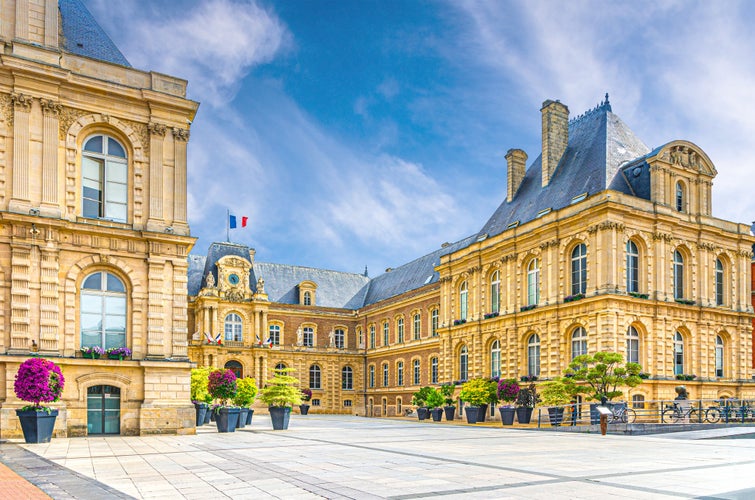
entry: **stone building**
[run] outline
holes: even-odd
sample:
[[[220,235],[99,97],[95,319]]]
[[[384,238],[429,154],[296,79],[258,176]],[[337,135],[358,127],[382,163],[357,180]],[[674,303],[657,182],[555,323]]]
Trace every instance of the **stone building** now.
[[[193,432],[194,411],[189,400],[187,337],[187,257],[193,243],[186,216],[186,157],[189,128],[199,104],[186,99],[186,80],[132,68],[79,0],[0,2],[0,42],[4,48],[0,63],[0,439],[21,435],[14,410],[24,405],[13,393],[14,376],[20,363],[31,355],[46,356],[61,366],[66,380],[55,434],[72,436],[96,433],[140,434]],[[124,360],[82,358],[82,346],[127,347],[134,353]]]
[[[692,398],[753,397],[751,266],[753,238],[749,227],[712,217],[711,190],[716,168],[702,149],[681,139],[651,150],[613,113],[607,96],[597,107],[569,121],[568,107],[557,101],[546,101],[542,108],[542,150],[527,169],[527,152],[509,149],[507,183],[502,204],[477,233],[372,279],[362,275],[255,262],[253,249],[227,243],[212,245],[207,257],[190,257],[190,357],[201,365],[230,368],[264,381],[277,365],[295,367],[303,385],[313,388],[313,411],[342,412],[380,416],[401,415],[418,387],[479,377],[560,376],[574,355],[602,350],[618,352],[642,365],[649,378],[625,395],[637,405],[649,400],[673,398],[678,375],[696,375],[687,385]]]

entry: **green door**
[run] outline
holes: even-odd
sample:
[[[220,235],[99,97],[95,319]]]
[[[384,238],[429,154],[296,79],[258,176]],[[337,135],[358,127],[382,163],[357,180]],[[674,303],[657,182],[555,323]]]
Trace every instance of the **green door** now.
[[[87,426],[89,435],[104,434],[120,434],[120,389],[114,386],[103,385],[89,387],[87,391]]]

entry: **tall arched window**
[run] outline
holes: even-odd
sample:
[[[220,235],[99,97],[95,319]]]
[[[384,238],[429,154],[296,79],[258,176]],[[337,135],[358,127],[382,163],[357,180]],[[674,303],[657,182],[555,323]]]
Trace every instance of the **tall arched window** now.
[[[715,376],[720,378],[724,376],[724,342],[721,336],[717,334],[716,338],[715,355]]]
[[[280,362],[275,365],[274,371],[278,372],[287,368],[286,364],[281,362]]]
[[[397,342],[402,343],[404,342],[404,318],[399,318],[397,321],[397,338],[398,336]]]
[[[529,263],[527,269],[527,305],[537,305],[539,301],[540,275],[539,270],[539,263],[538,259],[532,259]]]
[[[310,366],[309,373],[309,389],[321,389],[321,368],[315,364]]]
[[[466,281],[463,281],[459,288],[459,308],[460,314],[459,319],[463,320],[467,320],[468,310],[468,285]]]
[[[715,302],[717,306],[724,306],[724,268],[723,264],[721,260],[717,258],[715,264]]]
[[[580,244],[575,246],[571,254],[571,295],[586,294],[587,266],[586,247],[584,244]]]
[[[375,367],[374,365],[370,365],[368,371],[368,384],[370,388],[374,388],[375,386]]]
[[[673,349],[673,353],[674,359],[673,358],[674,368],[674,375],[684,374],[684,339],[681,333],[677,331],[674,337]]]
[[[402,361],[398,361],[396,367],[397,381],[397,385],[399,386],[403,386],[404,384],[404,362]]]
[[[468,378],[468,350],[466,345],[463,345],[460,351],[459,362],[459,373],[461,381],[466,381]]]
[[[311,294],[309,291],[305,291],[304,294],[304,305],[308,305],[306,306],[312,305]]]
[[[84,143],[82,154],[82,216],[89,218],[103,218],[121,222],[127,222],[128,190],[128,178],[127,157],[124,147],[114,138],[102,134],[89,137]]]
[[[683,299],[685,295],[684,290],[684,275],[685,269],[684,258],[679,250],[675,250],[673,256],[673,285],[674,299]]]
[[[528,376],[539,376],[540,372],[540,340],[539,335],[533,334],[528,337],[527,348]]]
[[[269,326],[269,338],[273,345],[280,345],[280,326],[278,325],[272,324],[270,325]]]
[[[677,212],[684,212],[685,210],[686,202],[685,189],[684,185],[682,181],[678,181],[676,184],[675,193],[675,204]]]
[[[626,338],[626,361],[628,362],[639,363],[639,358],[640,342],[639,335],[637,331],[633,326],[629,326],[627,331]]]
[[[383,345],[388,347],[389,343],[389,324],[386,320],[383,325]]]
[[[415,313],[413,316],[413,339],[415,340],[419,340],[421,336],[421,317],[419,313]]]
[[[626,245],[626,285],[628,293],[639,293],[639,251],[637,246],[633,241],[629,240]]]
[[[389,368],[388,363],[384,363],[382,366],[383,370],[383,386],[387,388],[389,381]]]
[[[498,313],[500,310],[500,273],[497,269],[491,276],[490,283],[490,313]]]
[[[225,341],[243,342],[242,331],[243,323],[241,317],[235,313],[230,313],[225,318],[224,325]]]
[[[435,338],[438,334],[437,329],[438,331],[439,321],[439,310],[436,308],[431,311],[431,335]]]
[[[314,329],[311,327],[303,327],[303,345],[307,347],[314,347]]]
[[[431,383],[436,384],[438,383],[439,377],[439,373],[438,358],[436,357],[432,357],[431,360]]]
[[[98,346],[104,349],[120,347],[126,347],[127,302],[125,285],[116,275],[103,271],[98,271],[86,277],[82,283],[80,293],[80,307],[81,347],[91,347]]]
[[[225,363],[224,368],[227,370],[231,370],[237,378],[243,378],[243,367],[238,361],[232,360]]]
[[[369,328],[369,344],[371,349],[375,349],[376,345],[376,341],[375,336],[376,338],[375,326],[373,323]]]
[[[587,335],[585,329],[582,327],[577,327],[574,331],[572,335],[571,343],[572,351],[572,359],[580,355],[587,354]]]
[[[421,382],[421,378],[420,361],[419,359],[415,359],[414,361],[413,359],[413,384],[418,386]]]
[[[353,390],[353,371],[351,367],[347,366],[342,368],[342,390]]]
[[[500,344],[498,340],[495,340],[491,345],[490,355],[491,365],[491,377],[500,377],[501,371],[500,367],[501,365],[501,357]]]
[[[335,329],[334,335],[334,339],[335,347],[341,349],[345,348],[345,333],[343,329]]]

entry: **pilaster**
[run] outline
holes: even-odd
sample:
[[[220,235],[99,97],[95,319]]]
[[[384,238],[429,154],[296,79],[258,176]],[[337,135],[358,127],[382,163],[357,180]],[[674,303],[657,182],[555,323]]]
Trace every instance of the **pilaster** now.
[[[62,107],[59,103],[41,98],[40,103],[43,114],[43,136],[42,159],[42,196],[40,208],[40,213],[45,216],[59,218],[61,214],[58,196],[58,151],[59,117]]]
[[[174,230],[180,234],[188,234],[189,231],[187,223],[187,200],[186,196],[187,190],[187,143],[189,139],[189,129],[173,128],[174,148],[174,192],[173,222]]]
[[[31,206],[29,190],[29,145],[31,140],[30,133],[30,115],[33,99],[29,96],[19,93],[13,93],[11,98],[14,105],[13,156],[13,175],[12,196],[9,206],[10,212],[28,213]]]
[[[163,149],[167,127],[163,124],[151,122],[148,126],[150,138],[150,145],[149,166],[150,170],[149,181],[149,216],[147,224],[147,229],[151,231],[162,231],[165,225],[163,209],[164,190],[163,187],[163,162],[164,160]]]

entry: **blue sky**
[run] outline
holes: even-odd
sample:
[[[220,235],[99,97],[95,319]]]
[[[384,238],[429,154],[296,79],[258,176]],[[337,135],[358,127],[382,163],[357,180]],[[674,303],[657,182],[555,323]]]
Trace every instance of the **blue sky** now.
[[[706,151],[719,171],[713,187],[713,216],[748,224],[755,219],[753,147],[755,143],[755,2],[717,1],[447,1],[290,0],[286,1],[196,0],[83,0],[133,66],[189,79],[189,97],[201,102],[189,145],[189,217],[193,235],[199,238],[192,253],[204,254],[212,241],[225,241],[225,210],[250,217],[249,228],[232,231],[230,240],[255,247],[257,260],[362,273],[366,264],[371,277],[478,231],[506,196],[505,153],[510,148],[523,148],[534,161],[540,150],[540,106],[545,99],[561,99],[574,117],[599,103],[607,91],[614,110],[650,148],[677,139],[691,140]]]

